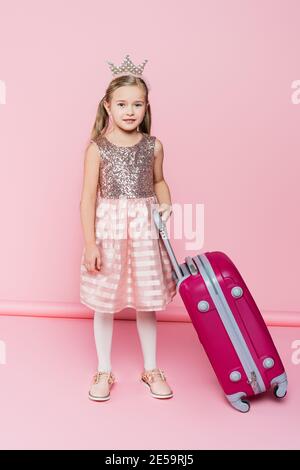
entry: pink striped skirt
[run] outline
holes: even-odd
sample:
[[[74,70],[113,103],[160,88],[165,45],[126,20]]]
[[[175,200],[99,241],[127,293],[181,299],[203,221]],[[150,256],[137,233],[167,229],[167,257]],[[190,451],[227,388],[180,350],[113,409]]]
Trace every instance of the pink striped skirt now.
[[[110,313],[117,312],[127,307],[145,311],[156,310],[164,310],[167,304],[171,302],[176,293],[176,284],[172,276],[172,266],[165,247],[159,235],[153,220],[152,213],[153,208],[158,206],[156,195],[144,198],[129,198],[111,199],[98,197],[96,210],[95,227],[96,243],[99,249],[101,260],[100,271],[95,274],[88,272],[84,264],[84,250],[82,254],[80,270],[80,302],[92,309]]]

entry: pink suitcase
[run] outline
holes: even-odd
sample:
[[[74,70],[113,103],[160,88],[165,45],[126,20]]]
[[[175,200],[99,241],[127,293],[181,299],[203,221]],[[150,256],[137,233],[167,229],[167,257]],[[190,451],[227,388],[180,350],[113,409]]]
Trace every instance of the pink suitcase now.
[[[186,257],[184,263],[179,266],[167,235],[166,226],[155,208],[153,214],[155,224],[168,252],[173,268],[173,276],[182,299],[204,349],[228,400],[233,407],[242,412],[248,412],[251,404],[244,398],[262,393],[271,388],[277,398],[283,398],[287,392],[287,377],[282,362],[261,314],[240,273],[228,256],[221,252],[209,252],[193,257]]]

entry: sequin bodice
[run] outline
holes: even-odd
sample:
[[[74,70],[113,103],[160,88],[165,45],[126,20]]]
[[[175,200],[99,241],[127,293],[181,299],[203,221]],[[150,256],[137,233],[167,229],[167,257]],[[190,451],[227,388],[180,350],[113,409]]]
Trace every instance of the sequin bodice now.
[[[105,137],[100,135],[95,141],[99,149],[100,163],[98,193],[102,198],[118,198],[122,197],[129,198],[140,198],[154,196],[153,177],[154,151],[155,137],[144,133],[142,139],[135,145],[128,147],[117,146],[111,142]]]

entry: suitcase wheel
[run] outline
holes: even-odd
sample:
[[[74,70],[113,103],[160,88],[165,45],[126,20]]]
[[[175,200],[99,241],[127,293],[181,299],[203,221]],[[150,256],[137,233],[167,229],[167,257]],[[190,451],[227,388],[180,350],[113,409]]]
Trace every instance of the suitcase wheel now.
[[[282,389],[282,388],[278,386],[280,385],[276,385],[273,390],[273,392],[274,396],[278,399],[281,399],[285,397],[287,393],[287,391],[286,389]]]
[[[240,399],[238,400],[231,403],[231,404],[234,408],[243,413],[247,413],[250,409],[250,403],[245,399]]]

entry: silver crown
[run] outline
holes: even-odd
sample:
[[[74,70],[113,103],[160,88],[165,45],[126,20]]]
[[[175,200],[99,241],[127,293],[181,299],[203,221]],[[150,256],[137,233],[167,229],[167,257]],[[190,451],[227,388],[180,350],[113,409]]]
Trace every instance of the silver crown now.
[[[130,74],[138,76],[142,76],[143,71],[145,66],[148,61],[146,58],[140,65],[136,65],[130,60],[129,55],[130,54],[127,54],[124,59],[122,63],[118,66],[115,65],[111,62],[107,61],[108,64],[113,76],[124,75],[129,73]]]

